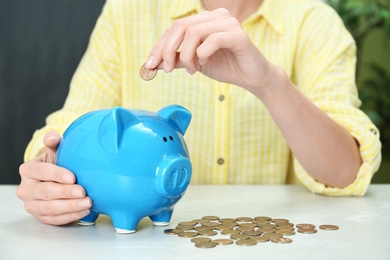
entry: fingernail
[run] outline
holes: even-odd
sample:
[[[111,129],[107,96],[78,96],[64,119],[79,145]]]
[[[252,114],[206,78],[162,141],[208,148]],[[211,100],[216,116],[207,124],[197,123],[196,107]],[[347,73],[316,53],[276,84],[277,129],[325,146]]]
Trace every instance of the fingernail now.
[[[84,199],[78,202],[78,207],[81,208],[89,208],[91,207],[91,203],[90,203],[89,199]]]
[[[165,61],[163,63],[163,67],[165,72],[169,72],[170,71],[170,67],[168,63]]]
[[[83,196],[83,194],[81,190],[73,190],[72,192],[72,196],[75,198],[82,198]]]
[[[186,67],[186,71],[190,74],[192,75],[196,73],[195,72],[187,68]]]
[[[62,176],[63,180],[67,183],[73,183],[74,181],[73,182],[73,177],[70,175],[66,174]]]
[[[153,69],[154,68],[153,65],[154,57],[152,56],[150,57],[149,57],[145,64],[145,67],[149,69]]]

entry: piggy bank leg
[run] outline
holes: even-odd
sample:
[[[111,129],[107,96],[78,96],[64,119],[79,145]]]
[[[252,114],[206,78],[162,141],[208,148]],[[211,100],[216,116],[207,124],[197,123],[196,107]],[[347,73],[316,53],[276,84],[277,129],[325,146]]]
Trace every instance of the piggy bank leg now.
[[[110,215],[110,216],[117,233],[120,234],[128,234],[136,232],[136,228],[138,224],[141,219],[124,213],[117,213]]]
[[[150,218],[153,222],[153,225],[158,226],[164,226],[169,225],[170,220],[173,212],[173,209],[168,209],[163,211],[162,211],[154,215],[150,216]]]
[[[79,220],[78,224],[81,225],[87,226],[90,225],[94,225],[97,218],[98,218],[99,214],[96,212],[92,210],[91,209],[90,214],[83,218]]]

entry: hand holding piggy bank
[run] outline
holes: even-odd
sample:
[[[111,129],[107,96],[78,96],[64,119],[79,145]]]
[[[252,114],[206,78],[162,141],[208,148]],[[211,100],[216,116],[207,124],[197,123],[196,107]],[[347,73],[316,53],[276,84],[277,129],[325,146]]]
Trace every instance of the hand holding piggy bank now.
[[[157,225],[168,225],[175,205],[184,194],[191,180],[192,168],[187,148],[183,137],[191,120],[191,113],[183,107],[176,105],[172,105],[164,108],[155,113],[139,110],[131,110],[118,107],[111,109],[99,110],[88,113],[75,120],[68,128],[64,134],[57,151],[57,165],[67,168],[76,175],[77,183],[83,186],[93,202],[91,213],[79,222],[85,225],[94,224],[100,213],[110,216],[118,233],[133,233],[141,219],[147,216]]]

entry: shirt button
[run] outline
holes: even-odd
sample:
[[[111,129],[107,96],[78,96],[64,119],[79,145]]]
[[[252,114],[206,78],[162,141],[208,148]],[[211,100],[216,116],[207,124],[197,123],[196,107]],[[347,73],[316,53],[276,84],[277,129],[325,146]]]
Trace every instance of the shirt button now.
[[[217,161],[218,164],[221,165],[224,163],[224,159],[223,158],[219,158]]]
[[[224,95],[219,95],[219,99],[220,101],[224,101],[225,97]]]

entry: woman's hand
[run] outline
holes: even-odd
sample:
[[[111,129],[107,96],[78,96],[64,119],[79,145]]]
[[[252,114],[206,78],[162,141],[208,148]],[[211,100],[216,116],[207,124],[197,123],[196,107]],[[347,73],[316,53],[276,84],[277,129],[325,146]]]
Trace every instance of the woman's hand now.
[[[146,68],[152,69],[157,68],[162,69],[166,72],[170,72],[176,68],[185,68],[191,75],[198,71],[209,77],[219,81],[233,84],[247,89],[252,92],[257,88],[265,87],[272,78],[272,70],[275,66],[268,62],[257,48],[251,41],[242,28],[238,20],[232,16],[226,9],[221,8],[213,11],[205,11],[193,16],[180,19],[174,22],[171,28],[166,31],[162,37],[157,43],[151,52],[146,63]]]
[[[91,199],[87,197],[84,188],[79,185],[75,184],[75,177],[73,173],[64,168],[55,165],[57,148],[60,140],[59,134],[55,132],[48,132],[44,138],[44,142],[46,149],[41,155],[36,158],[21,165],[19,169],[21,177],[21,183],[17,190],[17,196],[24,201],[25,209],[42,222],[47,224],[58,225],[66,224],[84,217],[89,214],[89,210],[92,204]]]

